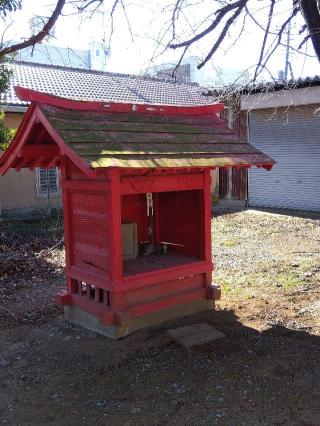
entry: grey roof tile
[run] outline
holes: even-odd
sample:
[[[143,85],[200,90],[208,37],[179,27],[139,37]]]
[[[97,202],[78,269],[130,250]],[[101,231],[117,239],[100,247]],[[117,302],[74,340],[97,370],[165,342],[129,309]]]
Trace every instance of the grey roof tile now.
[[[80,69],[24,62],[15,62],[7,65],[14,71],[10,82],[10,86],[6,93],[0,97],[1,104],[13,106],[23,106],[28,104],[17,98],[13,87],[17,85],[63,97],[79,100],[88,100],[136,103],[145,103],[175,105],[185,106],[211,104],[212,100],[202,94],[206,90],[197,84],[177,82],[155,78]]]
[[[279,81],[269,82],[256,83],[248,86],[243,90],[251,93],[260,92],[269,92],[283,90],[303,88],[315,86],[320,86],[320,76],[316,75],[314,76],[301,77],[297,79],[291,79],[287,81],[277,80]]]

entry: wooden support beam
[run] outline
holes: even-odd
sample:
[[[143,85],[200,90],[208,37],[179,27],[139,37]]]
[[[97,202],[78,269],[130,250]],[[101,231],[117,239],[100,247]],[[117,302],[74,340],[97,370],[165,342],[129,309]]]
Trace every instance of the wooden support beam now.
[[[55,156],[47,159],[43,163],[41,167],[45,169],[49,169],[57,166],[58,161],[59,157]]]
[[[48,158],[43,158],[41,161],[41,168],[46,169],[50,168],[48,166],[48,164],[50,164],[52,162],[53,158],[56,158],[54,157],[46,157]]]
[[[37,167],[41,167],[40,163],[39,158],[34,158],[30,157],[32,158],[28,158],[28,164],[29,170],[33,170]]]
[[[59,148],[55,145],[44,145],[36,144],[38,145],[32,144],[34,145],[27,145],[21,148],[19,155],[21,157],[56,157],[58,156],[60,152]]]
[[[91,193],[97,193],[105,195],[108,192],[110,192],[110,183],[107,181],[84,181],[76,180],[70,181],[66,180],[62,180],[60,183],[62,188],[68,191],[73,192],[81,192],[90,194]]]
[[[17,165],[15,166],[15,170],[18,171],[19,171],[23,168],[28,166],[28,163],[30,159],[31,158],[25,157],[21,158],[17,158]]]

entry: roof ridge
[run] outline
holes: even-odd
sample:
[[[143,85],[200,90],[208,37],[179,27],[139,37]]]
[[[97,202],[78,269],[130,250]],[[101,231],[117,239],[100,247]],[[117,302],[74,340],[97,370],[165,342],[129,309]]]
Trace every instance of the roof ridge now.
[[[219,103],[205,105],[183,106],[164,105],[130,102],[112,102],[90,101],[82,101],[70,99],[64,97],[52,95],[47,93],[25,88],[21,86],[14,86],[15,91],[17,96],[22,100],[60,108],[87,111],[129,113],[133,112],[152,115],[154,114],[167,115],[187,115],[194,116],[198,115],[215,114],[223,111],[223,104]]]
[[[186,82],[176,81],[169,79],[167,79],[145,75],[129,74],[123,73],[119,73],[107,71],[92,70],[81,68],[58,65],[44,64],[35,62],[27,61],[14,61],[10,62],[6,62],[12,65],[22,65],[41,68],[54,69],[66,71],[73,71],[80,72],[88,74],[92,74],[108,76],[117,77],[123,77],[135,79],[139,80],[163,82],[178,85],[183,85],[197,87],[202,87],[198,83],[192,82]]]

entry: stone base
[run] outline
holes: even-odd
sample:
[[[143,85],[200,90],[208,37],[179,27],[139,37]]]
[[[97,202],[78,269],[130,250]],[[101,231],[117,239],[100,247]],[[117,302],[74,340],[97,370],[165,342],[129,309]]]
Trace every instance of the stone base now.
[[[214,309],[214,300],[206,299],[179,305],[132,320],[127,325],[110,325],[106,326],[101,324],[98,318],[78,308],[71,306],[64,306],[64,316],[67,321],[105,336],[114,339],[120,339],[140,329],[164,322],[164,321],[186,315],[190,315],[199,312]]]
[[[168,330],[168,334],[178,343],[187,348],[191,347],[205,344],[210,343],[217,340],[226,337],[223,333],[206,323],[201,323],[197,324],[194,324],[187,326],[180,327],[175,329]]]

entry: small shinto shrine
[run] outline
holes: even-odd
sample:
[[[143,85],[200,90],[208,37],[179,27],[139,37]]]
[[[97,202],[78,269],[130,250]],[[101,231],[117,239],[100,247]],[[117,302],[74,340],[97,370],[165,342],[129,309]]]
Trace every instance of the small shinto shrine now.
[[[113,338],[122,337],[137,329],[177,316],[207,309],[220,295],[219,289],[212,284],[211,227],[211,170],[220,167],[261,167],[270,170],[275,162],[252,146],[239,140],[218,115],[223,111],[223,104],[193,107],[73,101],[19,87],[15,90],[20,98],[31,103],[11,144],[0,160],[0,175],[5,173],[10,169],[60,167],[65,237],[67,290],[57,295],[57,301],[63,305],[66,319]]]

